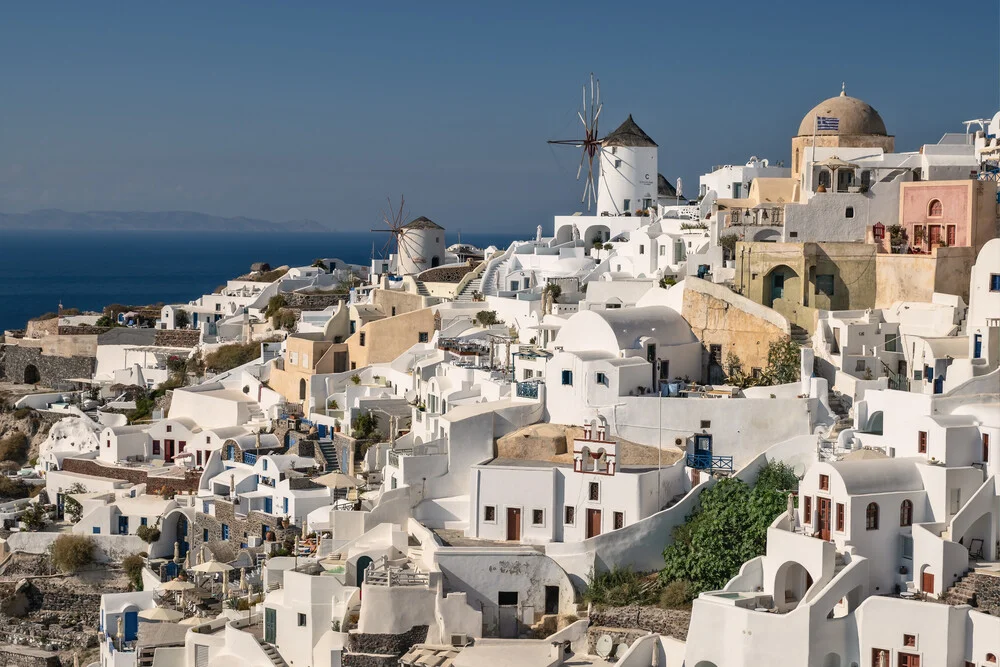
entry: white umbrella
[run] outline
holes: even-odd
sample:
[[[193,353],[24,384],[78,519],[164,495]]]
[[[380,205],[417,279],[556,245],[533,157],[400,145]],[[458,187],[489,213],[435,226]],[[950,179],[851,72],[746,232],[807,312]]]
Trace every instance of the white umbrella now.
[[[234,569],[231,565],[218,561],[213,558],[213,559],[195,566],[191,568],[191,571],[199,573],[210,574],[228,572]]]
[[[174,556],[173,560],[175,564],[180,564],[181,560],[180,553],[180,545],[179,541],[175,541],[174,546]]]
[[[171,581],[164,583],[157,587],[156,591],[164,591],[181,592],[193,589],[195,586],[192,582],[176,579],[171,580]]]
[[[176,622],[185,616],[182,612],[162,607],[153,607],[153,608],[141,611],[138,614],[139,618],[150,621],[157,621]]]
[[[248,583],[246,575],[246,570],[241,568],[240,582],[239,587],[242,592],[247,592],[248,588]]]
[[[338,471],[334,471],[317,477],[312,480],[315,483],[332,488],[342,488],[346,489],[359,487],[363,484],[360,481],[353,477]]]
[[[210,619],[193,616],[184,619],[178,622],[178,625],[190,626],[194,626],[209,622]]]

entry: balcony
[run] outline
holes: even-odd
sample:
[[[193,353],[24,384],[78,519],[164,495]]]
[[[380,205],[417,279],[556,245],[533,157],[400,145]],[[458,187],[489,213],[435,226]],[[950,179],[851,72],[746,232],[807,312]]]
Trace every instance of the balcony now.
[[[686,455],[686,466],[690,468],[701,470],[707,470],[711,472],[726,472],[731,473],[734,471],[733,464],[733,457],[729,456],[714,456],[708,453],[698,453]]]
[[[524,382],[518,382],[516,386],[516,397],[523,398],[538,399],[539,395],[539,386],[542,381],[526,381]]]
[[[430,579],[428,574],[413,570],[391,567],[381,570],[375,570],[373,567],[366,571],[364,580],[367,584],[372,585],[392,587],[405,586],[414,586],[425,587],[429,585]]]

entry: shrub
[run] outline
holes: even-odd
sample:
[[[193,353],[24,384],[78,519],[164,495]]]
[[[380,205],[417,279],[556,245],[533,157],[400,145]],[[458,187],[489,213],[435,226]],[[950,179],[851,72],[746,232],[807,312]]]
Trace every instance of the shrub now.
[[[264,318],[269,319],[276,314],[288,304],[283,294],[277,294],[269,298],[267,306],[263,314]]]
[[[64,534],[56,538],[51,547],[51,556],[53,564],[60,570],[67,573],[73,573],[95,562],[96,543],[91,537],[82,535]]]
[[[64,512],[69,518],[72,523],[77,523],[81,520],[83,508],[81,504],[74,498],[67,496],[64,501]]]
[[[175,326],[178,328],[187,328],[191,321],[190,317],[187,311],[182,309],[178,309],[175,314]]]
[[[485,327],[497,324],[501,322],[498,317],[496,311],[488,310],[482,310],[477,313],[475,319],[481,326]]]
[[[142,571],[145,565],[145,560],[143,556],[137,553],[129,556],[122,560],[122,566],[130,582],[131,589],[134,591],[143,591],[142,575]]]
[[[46,321],[57,318],[58,314],[54,312],[46,312],[41,315],[31,319],[31,321]]]
[[[32,487],[23,481],[18,479],[14,479],[4,476],[0,476],[0,499],[13,500],[27,498],[32,495]]]
[[[220,373],[245,364],[257,359],[260,355],[260,345],[256,343],[235,343],[221,346],[207,355],[204,360],[206,370],[215,373]]]
[[[140,539],[149,544],[150,544],[159,540],[161,535],[160,530],[155,527],[146,525],[142,525],[136,530],[136,534]]]
[[[668,288],[677,284],[676,278],[672,276],[663,276],[659,282],[659,286],[664,289]]]
[[[15,419],[20,420],[24,419],[29,416],[33,413],[33,409],[26,407],[22,407],[24,408],[19,408],[14,411],[13,415]]]
[[[14,461],[18,463],[24,463],[27,459],[29,447],[29,440],[26,434],[18,430],[10,432],[0,440],[0,461]]]
[[[673,580],[661,590],[659,601],[659,605],[664,608],[669,609],[683,608],[688,606],[692,600],[690,583],[684,580]]]
[[[739,236],[734,233],[722,235],[719,239],[720,246],[722,247],[724,255],[724,259],[729,260],[735,259],[735,253],[736,245],[739,240]]]
[[[692,597],[703,591],[721,589],[739,570],[743,563],[765,553],[767,528],[787,507],[787,492],[798,488],[798,479],[790,467],[782,463],[771,462],[760,471],[753,487],[736,478],[724,479],[711,488],[701,492],[699,508],[674,530],[674,542],[664,550],[665,566],[660,575],[664,583],[680,580],[690,582],[690,593]]]
[[[361,379],[360,375],[356,374],[354,374],[350,377],[350,381],[355,385],[359,385],[361,383]]]
[[[769,344],[768,355],[768,366],[757,375],[746,373],[741,360],[735,353],[731,352],[727,355],[726,361],[727,371],[727,383],[743,388],[758,386],[770,386],[795,382],[799,381],[800,371],[800,360],[801,352],[799,346],[789,338],[777,341],[773,341]]]
[[[588,577],[588,585],[583,594],[583,599],[588,602],[613,606],[624,606],[632,604],[650,604],[656,600],[656,594],[659,588],[659,582],[654,578],[647,578],[635,572],[629,567],[620,567],[616,566],[612,570],[596,574],[592,571]]]

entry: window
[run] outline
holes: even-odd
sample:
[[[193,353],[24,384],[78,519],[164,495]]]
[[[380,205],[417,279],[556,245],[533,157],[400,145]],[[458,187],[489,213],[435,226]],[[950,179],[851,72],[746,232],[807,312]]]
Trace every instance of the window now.
[[[946,230],[946,241],[949,246],[954,246],[956,242],[956,225],[947,225]]]
[[[639,246],[639,254],[642,255],[644,254],[644,246],[645,245],[641,244]]]
[[[849,219],[854,217],[854,208],[850,206],[848,206],[845,210],[845,218]]]
[[[297,616],[297,623],[298,627],[305,627],[307,624],[307,618],[306,614],[298,613]]]
[[[111,445],[111,441],[109,438],[106,442],[106,447],[110,447]]]
[[[607,387],[609,383],[606,374],[602,372],[596,372],[596,382]]]
[[[661,245],[659,248],[659,256],[665,256],[666,246]]]
[[[706,429],[710,429],[711,427],[711,420],[700,420],[700,428],[704,430]]]
[[[988,433],[982,433],[982,462],[987,463],[990,457],[989,456],[990,439]]]
[[[992,653],[988,653],[986,656],[986,662],[992,664],[997,664],[997,659],[996,655]]]
[[[589,493],[588,497],[590,501],[599,501],[600,497],[599,484],[596,482],[589,482]]]
[[[148,522],[148,521],[147,517],[141,517],[140,520],[140,525],[142,526],[146,526]]]
[[[990,274],[990,285],[989,290],[992,292],[1000,292],[1000,274]]]
[[[160,455],[161,452],[160,447],[160,440],[152,440],[152,455]]]
[[[571,506],[565,506],[564,511],[564,523],[567,525],[575,525],[575,507]]]
[[[886,336],[884,344],[884,350],[887,352],[897,352],[897,345],[898,335],[892,335],[890,336]]]
[[[890,666],[890,651],[887,649],[872,648],[872,657],[871,666],[875,667]]]
[[[395,306],[394,305],[391,309],[391,316],[395,316],[396,314],[396,310],[397,310]]]
[[[359,345],[361,346],[365,346],[366,340],[366,333],[362,331],[359,335]]]
[[[185,450],[186,446],[186,441],[181,440],[183,441],[178,441],[178,452],[182,452]]]
[[[829,491],[829,476],[821,474],[819,477],[819,490]]]
[[[916,636],[911,634],[904,634],[903,639],[903,647],[916,647]]]
[[[866,513],[866,530],[877,530],[879,527],[879,506],[875,503],[871,503],[867,506]]]
[[[204,529],[203,530],[203,542],[208,542],[209,540],[209,532],[207,528],[206,528]]]
[[[220,312],[221,310],[221,304],[217,304],[219,303],[215,304],[215,310],[216,312]]]
[[[544,526],[544,510],[540,509],[532,509],[532,526]]]
[[[817,274],[816,279],[815,294],[824,294],[830,297],[834,296],[834,276],[831,274]]]
[[[862,359],[857,359],[855,369],[856,372],[864,372],[866,369],[866,362]]]
[[[927,449],[928,435],[926,431],[918,431],[918,453],[926,453]]]
[[[571,370],[563,370],[561,374],[561,381],[562,385],[573,385],[573,374]]]
[[[206,436],[206,444],[211,444],[211,436]]]
[[[101,532],[101,530],[99,526],[94,526],[92,530],[93,534],[100,534]]]
[[[616,530],[620,529],[624,527],[624,512],[613,512],[613,529]]]
[[[419,332],[418,335],[418,342],[423,343],[427,343],[429,340],[429,336],[427,332]]]
[[[845,529],[845,507],[843,503],[837,503],[836,508],[836,530],[839,532],[843,532]]]
[[[928,217],[941,217],[943,214],[943,207],[941,201],[937,199],[932,199],[928,206]]]
[[[484,507],[484,522],[496,522],[496,507],[491,505]]]
[[[170,433],[171,431],[172,433],[172,425],[168,425],[170,424],[166,425],[166,432]]]
[[[626,212],[630,210],[631,199],[624,199],[623,211]]]
[[[792,238],[797,238],[798,236],[798,232],[796,231],[790,231],[789,233],[789,237]]]
[[[803,523],[812,525],[812,499],[810,496],[806,496],[804,500],[803,515]]]
[[[228,524],[221,524],[221,535],[223,540],[228,540],[230,532]]]
[[[904,527],[912,525],[913,508],[913,504],[909,499],[902,501],[900,508],[900,526]]]
[[[614,168],[618,169],[619,168],[621,167],[621,159],[615,159],[614,162]]]

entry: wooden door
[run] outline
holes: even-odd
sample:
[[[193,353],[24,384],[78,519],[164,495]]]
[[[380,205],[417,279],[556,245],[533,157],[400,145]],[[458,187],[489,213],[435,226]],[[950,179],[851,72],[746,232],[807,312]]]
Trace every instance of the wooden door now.
[[[588,509],[587,512],[586,537],[589,538],[594,537],[601,534],[601,510],[593,509]]]
[[[933,248],[941,242],[941,225],[929,225],[929,247]]]
[[[921,590],[926,593],[933,594],[934,590],[934,575],[931,573],[925,571],[922,575],[921,582]]]
[[[831,502],[829,498],[817,497],[818,511],[818,526],[820,534],[820,538],[825,541],[830,540],[831,510]]]
[[[521,533],[521,508],[507,508],[507,541],[520,541]]]
[[[174,458],[174,440],[164,440],[164,461],[167,463],[173,462]]]
[[[915,654],[900,652],[898,654],[898,667],[920,667],[920,656]]]

